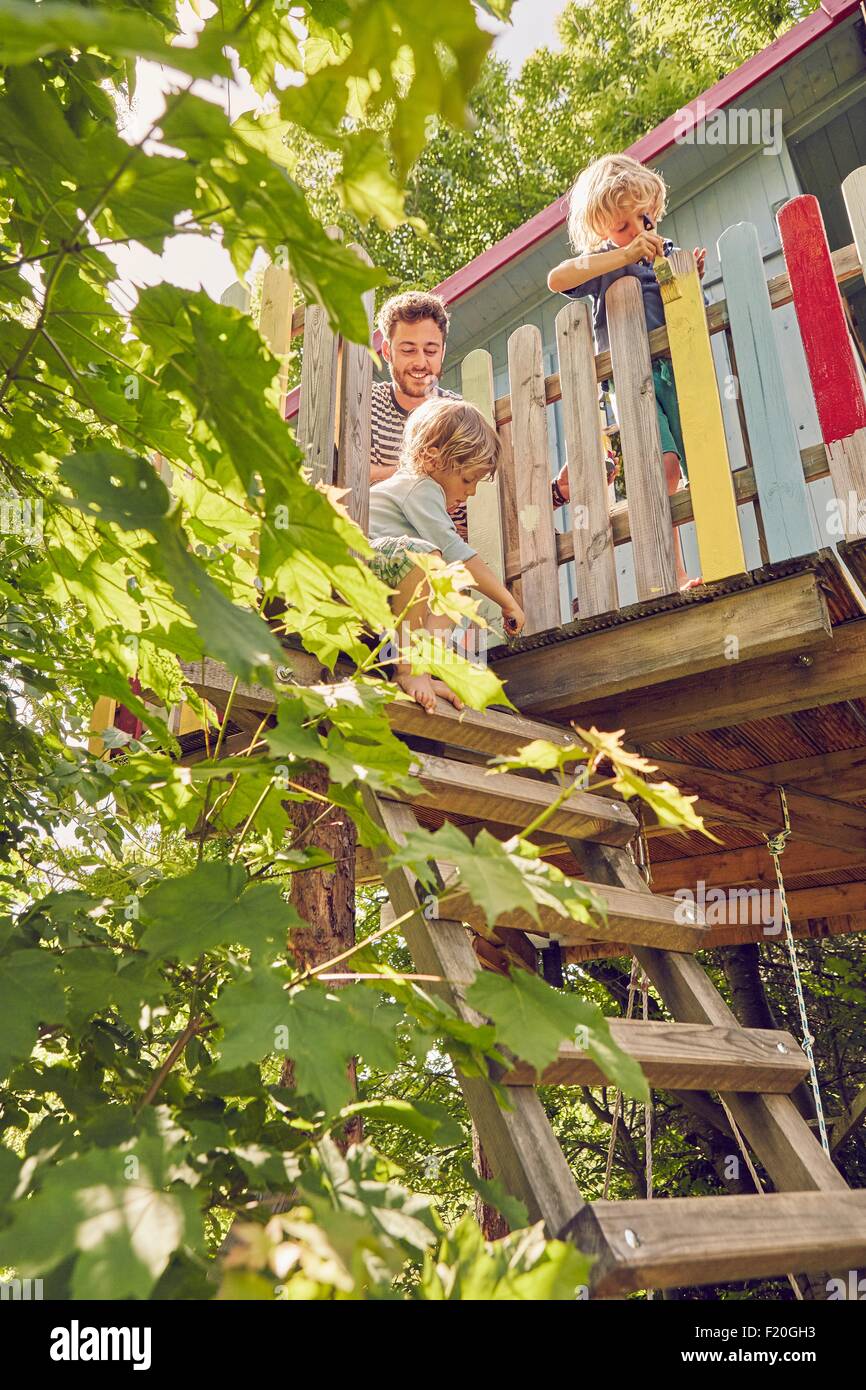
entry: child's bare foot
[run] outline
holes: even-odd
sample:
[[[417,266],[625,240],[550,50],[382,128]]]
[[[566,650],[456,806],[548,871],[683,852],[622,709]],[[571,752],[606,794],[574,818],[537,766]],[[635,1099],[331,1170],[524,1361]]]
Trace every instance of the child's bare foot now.
[[[704,582],[701,576],[696,578],[685,578],[679,585],[679,592],[685,592],[694,588],[701,586]]]
[[[428,713],[432,714],[435,710],[437,692],[434,687],[443,683],[434,682],[428,674],[414,675],[408,672],[402,673],[398,672],[395,677],[398,685],[420,705]]]
[[[462,701],[443,680],[433,678],[432,683],[432,687],[436,694],[453,704],[456,710],[461,711],[465,708]]]

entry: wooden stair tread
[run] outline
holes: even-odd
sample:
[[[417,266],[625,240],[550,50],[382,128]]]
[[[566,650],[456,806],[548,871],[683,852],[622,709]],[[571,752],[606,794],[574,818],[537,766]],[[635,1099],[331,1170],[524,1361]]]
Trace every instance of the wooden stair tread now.
[[[443,811],[520,828],[528,827],[558,794],[556,784],[507,773],[489,774],[483,767],[426,754],[416,754],[418,775],[425,792],[412,800],[413,805],[434,807]],[[545,824],[544,830],[582,840],[591,838],[601,843],[622,846],[636,834],[637,821],[625,802],[583,791],[574,791]]]
[[[532,740],[543,739],[563,747],[577,742],[569,729],[512,713],[489,708],[483,712],[465,708],[460,712],[440,697],[432,714],[427,714],[415,701],[403,700],[391,702],[386,712],[393,731],[399,735],[421,737],[493,756],[511,756]]]
[[[693,1090],[788,1093],[808,1075],[808,1061],[791,1034],[776,1029],[756,1029],[611,1018],[609,1022],[611,1034],[622,1049],[639,1062],[651,1086],[679,1090]],[[543,1072],[539,1084],[586,1085],[610,1085],[610,1081],[589,1055],[574,1043],[562,1044],[558,1058]],[[509,1086],[538,1084],[536,1073],[530,1065],[518,1060],[502,1080]]]
[[[607,907],[607,919],[583,923],[561,915],[551,908],[539,907],[540,924],[523,909],[517,908],[499,917],[496,924],[534,935],[546,936],[566,947],[584,943],[613,942],[629,946],[649,946],[677,952],[694,952],[704,948],[708,930],[700,919],[700,909],[671,898],[642,891],[587,882],[587,886]],[[482,932],[486,926],[485,914],[466,894],[458,894],[443,906],[442,917],[464,921]],[[679,920],[689,911],[695,912],[695,922]]]
[[[591,1272],[591,1292],[600,1296],[615,1296],[646,1288],[659,1289],[783,1275],[790,1271],[856,1269],[866,1263],[866,1191],[842,1190],[677,1198],[659,1200],[601,1201],[586,1205],[563,1232],[582,1252],[599,1256]]]

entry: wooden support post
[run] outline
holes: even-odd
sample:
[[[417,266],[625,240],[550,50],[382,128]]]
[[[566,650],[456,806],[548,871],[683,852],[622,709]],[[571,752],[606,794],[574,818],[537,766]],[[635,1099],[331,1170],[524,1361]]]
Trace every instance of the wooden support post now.
[[[854,1100],[845,1112],[835,1120],[832,1126],[830,1138],[831,1152],[834,1156],[856,1126],[860,1124],[866,1112],[866,1085],[859,1090]]]
[[[662,281],[661,287],[694,510],[702,576],[705,583],[742,572],[746,569],[709,334],[696,263],[692,252],[674,251],[670,257],[671,279]]]
[[[615,609],[618,603],[614,550],[606,476],[605,445],[602,437],[589,300],[577,300],[562,309],[556,319],[556,328],[572,514],[575,584],[581,619]]]
[[[774,330],[757,231],[753,224],[742,222],[726,229],[717,241],[737,365],[736,387],[744,410],[769,563],[813,552],[816,548],[809,517],[809,508],[796,431],[790,411]]]
[[[296,438],[305,455],[305,462],[311,472],[311,483],[333,484],[336,480],[335,458],[337,381],[338,373],[338,340],[329,325],[327,312],[319,304],[306,307],[302,372]],[[327,233],[336,239],[340,233],[330,227]]]
[[[511,335],[508,345],[508,355],[513,415],[513,458],[519,542],[523,573],[523,605],[526,616],[526,635],[558,627],[561,621],[555,533],[551,501],[547,419],[540,329],[532,325],[524,325]]]
[[[505,577],[501,503],[502,481],[502,467],[500,476],[480,484],[478,493],[467,500],[467,517],[469,541],[481,557],[503,583]],[[495,428],[493,413],[494,392],[492,359],[488,351],[478,349],[468,354],[461,364],[461,385],[463,397],[477,407],[491,426]],[[501,631],[501,613],[499,607],[491,600],[475,595],[478,600],[481,614],[488,623]]]
[[[370,474],[371,429],[371,400],[373,373],[373,360],[368,346],[343,340],[341,345],[342,363],[339,414],[339,435],[337,481],[339,486],[348,490],[345,505],[350,515],[364,533],[368,531]],[[375,292],[370,290],[363,297],[371,335]],[[367,264],[371,263],[367,252],[357,244],[349,248]]]
[[[673,535],[656,409],[651,363],[641,292],[636,277],[624,276],[612,284],[606,297],[607,314],[630,519],[638,600],[645,600],[677,591]]]
[[[259,320],[259,330],[273,353],[281,359],[279,402],[280,415],[284,418],[289,372],[288,354],[291,350],[292,335],[291,330],[294,289],[293,280],[289,270],[275,265],[269,265],[264,272]]]
[[[823,439],[826,445],[840,523],[846,540],[858,539],[860,518],[866,510],[866,400],[830,256],[823,219],[817,198],[804,194],[786,203],[777,216],[780,234]]]

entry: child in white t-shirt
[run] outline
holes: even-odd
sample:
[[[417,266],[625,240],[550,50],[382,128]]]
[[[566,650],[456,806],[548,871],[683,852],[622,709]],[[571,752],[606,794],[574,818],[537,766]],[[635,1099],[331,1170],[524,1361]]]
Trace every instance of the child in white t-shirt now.
[[[391,608],[414,628],[422,627],[444,641],[452,625],[450,618],[430,612],[424,590],[412,600],[424,577],[412,556],[418,553],[439,555],[446,563],[461,562],[472,576],[475,588],[501,606],[506,630],[513,636],[521,630],[526,618],[510,593],[469,544],[460,537],[449,512],[475,494],[478,483],[495,475],[500,453],[499,439],[477,408],[461,399],[433,398],[411,413],[405,428],[399,467],[393,475],[370,488],[369,534],[376,556],[370,564],[379,577],[396,591]],[[396,682],[430,714],[439,695],[461,710],[461,700],[445,683],[426,674],[413,675],[408,660],[396,663]]]

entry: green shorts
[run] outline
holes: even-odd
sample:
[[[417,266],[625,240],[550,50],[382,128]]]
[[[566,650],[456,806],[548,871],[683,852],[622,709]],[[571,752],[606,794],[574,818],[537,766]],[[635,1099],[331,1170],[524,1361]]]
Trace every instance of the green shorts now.
[[[653,379],[662,453],[672,452],[678,454],[682,473],[687,480],[688,474],[682,437],[679,407],[670,362],[666,359],[656,359],[653,363]]]
[[[391,588],[395,588],[411,570],[414,564],[412,557],[413,553],[429,553],[439,550],[435,544],[417,537],[401,536],[399,537],[384,537],[370,542],[375,553],[368,563],[373,572],[380,580]]]

